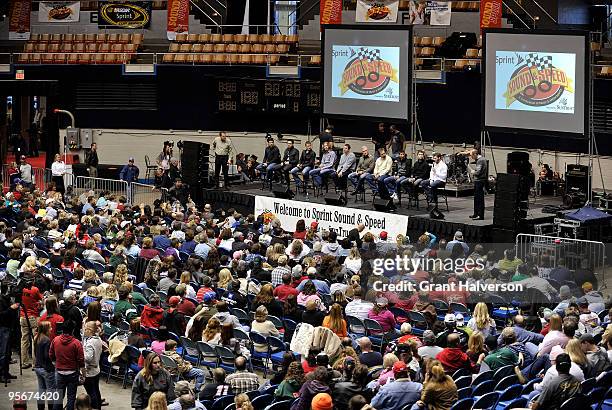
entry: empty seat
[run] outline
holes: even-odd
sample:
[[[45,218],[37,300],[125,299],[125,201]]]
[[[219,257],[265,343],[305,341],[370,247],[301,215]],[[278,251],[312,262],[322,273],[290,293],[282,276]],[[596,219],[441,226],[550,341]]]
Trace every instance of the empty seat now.
[[[181,45],[177,43],[171,43],[169,48],[169,52],[173,53],[175,52],[179,52],[179,49]]]
[[[245,34],[237,34],[235,35],[234,36],[234,40],[233,42],[240,44],[245,43],[247,40],[247,35]]]
[[[75,35],[73,34],[68,33],[63,35],[63,43],[70,43],[74,42],[74,39]]]
[[[79,60],[78,58],[79,54],[69,54],[67,58],[67,63],[70,64],[77,64]]]
[[[285,39],[285,42],[288,44],[295,44],[299,42],[299,36],[297,35],[287,35]]]
[[[83,43],[86,41],[85,34],[75,34],[74,33],[73,42],[78,43]]]
[[[112,43],[110,51],[114,53],[119,53],[123,52],[123,44],[117,43],[113,44]]]
[[[88,43],[86,46],[86,51],[89,53],[96,53],[97,51],[97,44],[93,43]]]
[[[213,55],[211,54],[201,54],[198,59],[198,62],[202,64],[211,64],[213,59]]]
[[[423,59],[421,58],[416,58],[415,61],[415,66],[420,67],[423,65]]]
[[[258,55],[254,55],[252,59],[253,64],[261,65],[266,64],[266,56],[262,54],[256,54]]]
[[[31,43],[26,43],[24,46],[23,52],[25,53],[29,53],[34,52],[35,48],[35,44]]]
[[[410,1],[408,0],[400,0],[398,8],[401,10],[409,10],[410,6]]]
[[[247,42],[252,44],[260,42],[259,41],[259,35],[257,34],[249,34],[247,37]]]
[[[214,52],[214,47],[215,45],[211,43],[207,43],[209,44],[204,44],[202,48],[202,52],[206,53],[210,53]]]
[[[107,64],[115,64],[117,61],[117,55],[112,53],[108,53],[104,54],[104,63]]]
[[[422,37],[420,43],[421,46],[425,47],[433,45],[433,38],[428,36],[424,37]]]
[[[278,63],[280,60],[280,56],[278,55],[269,55],[268,58],[268,64],[273,65],[278,64]]]
[[[124,47],[124,51],[128,53],[136,53],[137,51],[137,47],[139,47],[135,44],[125,44]]]
[[[61,45],[60,50],[63,53],[71,53],[72,51],[73,45],[70,43],[65,43]]]
[[[118,42],[119,42],[123,44],[128,44],[130,41],[130,35],[128,34],[120,34],[119,37]]]
[[[47,52],[54,53],[58,53],[60,50],[60,44],[58,43],[52,43],[54,44],[49,44],[47,47]]]
[[[283,54],[287,54],[289,51],[289,45],[287,44],[277,44],[276,49],[276,53]]]
[[[191,44],[187,43],[182,43],[184,44],[180,44],[179,51],[179,52],[183,52],[186,53],[191,51]]]
[[[612,74],[612,66],[602,66],[601,68],[600,75],[606,77],[611,76]]]
[[[35,43],[40,41],[40,34],[31,33],[30,36],[29,42]]]
[[[264,46],[261,44],[253,44],[251,48],[251,52],[256,54],[263,53],[264,51]]]
[[[51,37],[50,34],[44,33],[42,34],[40,34],[39,41],[40,42],[49,42]]]
[[[273,36],[269,34],[261,34],[260,37],[260,42],[265,43],[271,43],[273,39]]]
[[[53,63],[58,64],[65,64],[67,59],[67,55],[66,54],[58,53],[53,55]]]
[[[241,44],[240,43],[239,52],[242,53],[250,53],[251,51],[251,44],[245,43]]]
[[[168,53],[167,53],[163,55],[162,59],[162,63],[172,63],[174,60],[174,54]]]
[[[214,47],[213,51],[216,53],[224,53],[225,51],[225,44],[215,44]]]
[[[85,41],[89,43],[94,42],[96,42],[96,34],[86,34],[85,37]]]
[[[251,64],[252,62],[252,55],[248,54],[243,54],[239,56],[239,64]]]
[[[413,53],[415,57],[420,55],[421,53],[421,47],[414,47],[413,49]]]
[[[419,46],[421,41],[421,37],[417,36],[414,36],[413,39],[413,46]]]
[[[17,63],[20,64],[27,64],[29,60],[30,56],[30,54],[24,53],[20,53],[17,57]]]
[[[199,35],[197,34],[188,34],[187,37],[186,41],[190,43],[194,43],[198,42]]]
[[[47,44],[45,43],[39,43],[34,46],[34,51],[37,52],[42,53],[46,52],[47,48]]]
[[[58,44],[62,42],[62,35],[60,34],[51,34],[50,37],[49,42],[52,43],[56,43]]]
[[[433,57],[435,53],[435,48],[431,47],[423,47],[421,50],[420,56],[425,57]]]
[[[239,55],[237,54],[228,54],[228,56],[226,62],[230,64],[238,64],[239,60]]]
[[[213,63],[218,64],[223,64],[225,61],[225,54],[221,54],[219,53],[213,55]]]
[[[208,43],[210,40],[210,34],[206,33],[203,33],[198,35],[198,42],[201,43]]]
[[[445,38],[443,37],[437,36],[433,38],[433,44],[435,47],[439,47],[440,46],[445,42]]]
[[[276,48],[275,44],[265,44],[264,49],[264,53],[267,54],[271,54],[276,52]]]
[[[104,54],[97,54],[97,53],[92,55],[91,62],[95,64],[103,64],[104,62]]]
[[[175,41],[179,43],[186,42],[187,40],[187,34],[176,34],[176,36]]]
[[[277,44],[285,42],[286,36],[282,34],[276,34],[272,37],[272,41]]]
[[[174,62],[177,63],[185,63],[186,61],[186,54],[175,54],[174,57]]]
[[[222,35],[220,34],[211,34],[210,38],[210,42],[213,43],[221,43],[222,41]]]
[[[478,49],[470,48],[472,49],[467,49],[465,57],[468,58],[478,58]]]
[[[119,41],[119,34],[115,33],[111,33],[113,34],[109,34],[108,37],[107,41],[111,43],[118,43]]]
[[[223,33],[221,42],[228,44],[234,42],[234,34],[224,34]]]
[[[228,44],[226,47],[226,48],[225,52],[230,53],[238,53],[238,44]],[[237,63],[237,58],[236,61]]]
[[[109,53],[110,51],[110,44],[106,43],[103,43],[98,45],[98,52],[101,53]]]
[[[193,63],[197,62],[197,54],[187,54],[186,59],[186,63],[191,64],[195,64]]]
[[[89,64],[89,63],[91,59],[91,54],[83,53],[82,53],[78,55],[78,63],[81,64]]]
[[[144,36],[144,34],[140,33],[136,33],[131,35],[131,43],[134,44],[138,45],[142,44]]]
[[[321,63],[321,56],[319,55],[314,55],[310,57],[310,61],[309,64],[312,65],[320,65]]]
[[[75,53],[81,53],[85,52],[85,44],[83,43],[74,43],[72,47],[72,51]]]
[[[100,33],[96,34],[96,42],[99,43],[106,43],[108,38],[108,35],[105,33]]]
[[[37,53],[34,53],[29,55],[29,64],[39,64],[41,60],[41,54]]]
[[[459,60],[455,60],[455,61],[452,68],[455,70],[463,70],[467,65],[468,61],[464,59],[457,59]]]
[[[198,43],[194,44],[193,44],[191,48],[191,52],[196,53],[201,53],[202,51],[203,45]]]

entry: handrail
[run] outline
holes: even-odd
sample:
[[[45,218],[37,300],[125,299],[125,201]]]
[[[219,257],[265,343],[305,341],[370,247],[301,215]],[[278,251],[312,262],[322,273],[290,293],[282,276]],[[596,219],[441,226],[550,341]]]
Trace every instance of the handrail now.
[[[219,29],[221,29],[220,25],[211,17],[204,11],[200,8],[198,4],[193,0],[189,0],[191,4],[197,8],[202,14],[210,20],[211,20],[214,25]]]
[[[523,13],[531,19],[533,24],[533,28],[535,28],[537,18],[531,15],[517,0],[512,0],[523,12]],[[515,15],[517,14],[512,10]]]
[[[531,27],[523,21],[511,7],[503,0],[502,0],[502,4],[510,10],[510,12],[526,27],[524,28],[530,29]]]
[[[532,0],[535,5],[543,12],[547,15],[546,16],[556,24],[557,24],[557,20],[552,17],[539,3],[537,0]]]
[[[291,27],[295,27],[295,26],[299,27],[299,23],[300,25],[302,22],[302,17],[303,15],[307,15],[313,8],[319,4],[319,2],[315,1],[300,17],[296,19],[295,23],[293,23]]]

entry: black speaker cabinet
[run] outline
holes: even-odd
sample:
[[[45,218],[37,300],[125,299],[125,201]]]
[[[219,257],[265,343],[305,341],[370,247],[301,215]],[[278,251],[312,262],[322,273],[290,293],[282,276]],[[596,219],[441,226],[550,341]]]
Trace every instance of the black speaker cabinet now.
[[[374,208],[376,210],[382,212],[387,212],[393,209],[394,209],[393,201],[391,199],[387,199],[375,198],[373,202]]]
[[[342,206],[346,205],[347,202],[345,197],[341,194],[331,193],[329,193],[324,196],[325,203],[329,205]]]
[[[290,188],[283,184],[273,184],[272,189],[272,191],[275,197],[280,198],[287,199],[291,199],[295,196],[293,192]]]

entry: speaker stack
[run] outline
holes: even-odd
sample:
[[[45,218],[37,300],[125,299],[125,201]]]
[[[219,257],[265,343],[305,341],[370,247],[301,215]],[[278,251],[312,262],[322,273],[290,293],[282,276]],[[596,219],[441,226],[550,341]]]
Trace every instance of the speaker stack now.
[[[202,202],[202,188],[210,187],[209,180],[209,161],[210,145],[203,143],[191,141],[184,141],[181,156],[181,171],[184,183],[188,184],[191,189],[191,197],[198,204]]]
[[[590,176],[588,165],[568,164],[566,165],[565,182],[565,187],[564,204],[569,207],[578,207],[582,206],[586,203]]]
[[[529,152],[512,152],[507,155],[507,173],[510,174],[523,176],[527,182],[521,186],[522,190],[520,193],[522,200],[527,200],[529,194],[530,184],[530,178],[533,179],[534,177],[532,173],[531,163],[529,161]]]
[[[496,227],[516,231],[520,223],[526,219],[528,206],[528,199],[523,193],[529,191],[528,179],[521,175],[507,174],[497,174],[497,181],[494,205],[493,223]]]

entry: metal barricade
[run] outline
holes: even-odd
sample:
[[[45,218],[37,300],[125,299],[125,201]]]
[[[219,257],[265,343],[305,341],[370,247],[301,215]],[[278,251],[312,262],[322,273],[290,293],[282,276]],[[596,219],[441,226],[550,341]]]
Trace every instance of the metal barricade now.
[[[605,282],[606,270],[606,253],[605,244],[601,242],[551,236],[526,234],[518,234],[516,238],[516,247],[517,257],[523,260],[528,258],[539,266],[554,268],[559,265],[559,260],[563,259],[567,268],[571,270],[582,269],[592,270],[597,275],[598,279],[603,278]]]
[[[2,167],[2,181],[3,187],[8,189],[9,185],[10,187],[9,170],[10,166],[7,164],[3,164]]]
[[[137,183],[133,182],[131,185],[131,192],[132,198],[130,203],[133,205],[144,204],[153,207],[155,200],[162,199],[164,195],[162,191],[166,188],[159,189],[152,185]]]
[[[124,196],[129,204],[130,194],[127,182],[118,180],[77,176],[74,185],[74,194],[78,196],[87,191],[93,191],[96,197],[99,196],[100,192],[109,192],[117,198]]]
[[[38,187],[38,189],[42,190],[46,189],[47,184],[51,181],[51,170],[43,168],[32,168],[33,174],[33,180],[34,184]]]

